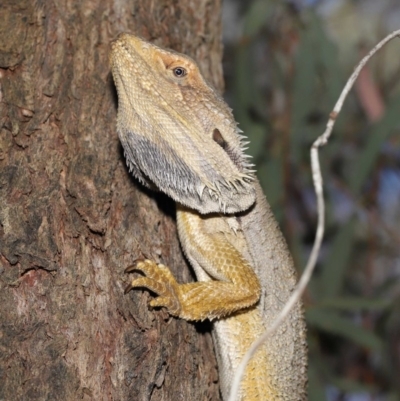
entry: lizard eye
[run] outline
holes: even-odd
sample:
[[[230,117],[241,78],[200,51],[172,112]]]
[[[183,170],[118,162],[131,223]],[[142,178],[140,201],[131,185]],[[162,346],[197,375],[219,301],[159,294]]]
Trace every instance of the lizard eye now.
[[[173,69],[173,72],[176,77],[181,78],[187,75],[187,72],[185,68],[181,67],[177,67]]]

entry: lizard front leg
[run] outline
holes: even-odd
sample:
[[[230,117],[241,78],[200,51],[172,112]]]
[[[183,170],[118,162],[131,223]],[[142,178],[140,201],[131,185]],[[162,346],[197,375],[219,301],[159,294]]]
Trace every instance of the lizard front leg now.
[[[260,285],[257,277],[249,263],[235,245],[244,241],[241,231],[235,232],[219,217],[205,217],[182,207],[178,206],[177,218],[179,234],[184,251],[194,268],[199,279],[208,281],[185,284],[178,284],[167,266],[161,265],[149,260],[140,261],[135,265],[129,268],[128,271],[137,270],[143,272],[146,276],[134,279],[127,289],[144,287],[156,293],[159,296],[151,301],[149,305],[166,307],[170,314],[189,320],[202,320],[223,317],[255,304],[260,296]]]

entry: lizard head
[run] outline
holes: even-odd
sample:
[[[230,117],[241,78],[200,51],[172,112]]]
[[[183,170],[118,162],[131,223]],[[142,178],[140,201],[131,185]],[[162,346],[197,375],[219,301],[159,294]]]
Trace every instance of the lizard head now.
[[[205,80],[195,62],[189,57],[173,51],[164,49],[135,36],[126,33],[121,35],[111,44],[110,64],[118,95],[118,106],[117,129],[130,170],[144,184],[150,186],[154,185],[178,202],[201,213],[236,213],[247,209],[255,202],[255,193],[252,183],[254,177],[252,167],[244,150],[244,143],[230,109],[215,90]]]

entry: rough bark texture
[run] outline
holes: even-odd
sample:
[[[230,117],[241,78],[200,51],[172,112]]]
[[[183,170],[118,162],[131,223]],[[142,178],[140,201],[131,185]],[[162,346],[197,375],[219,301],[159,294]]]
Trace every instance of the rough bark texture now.
[[[117,101],[108,66],[109,43],[121,31],[131,31],[192,56],[199,61],[207,77],[221,88],[220,4],[213,0],[58,0],[52,1],[2,0],[0,4],[0,348],[0,400],[218,400],[217,370],[210,335],[204,328],[169,317],[164,311],[150,311],[147,305],[150,294],[137,290],[124,297],[123,290],[130,278],[123,271],[135,258],[145,255],[169,265],[180,281],[191,281],[192,277],[181,253],[175,228],[173,204],[166,197],[145,192],[129,177],[115,129]]]

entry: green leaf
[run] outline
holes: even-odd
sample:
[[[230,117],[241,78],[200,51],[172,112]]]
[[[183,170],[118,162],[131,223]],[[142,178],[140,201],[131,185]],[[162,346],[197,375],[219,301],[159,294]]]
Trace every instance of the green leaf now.
[[[255,90],[254,84],[254,80],[249,78],[253,76],[252,72],[254,67],[250,64],[251,56],[250,47],[249,43],[241,43],[236,47],[235,56],[235,66],[234,64],[235,74],[234,88],[235,98],[235,116],[239,123],[241,129],[246,132],[250,127],[246,126],[249,120],[248,112],[252,101],[252,94]]]
[[[393,302],[387,299],[374,299],[359,297],[339,297],[337,298],[333,298],[325,299],[319,303],[318,307],[325,308],[331,308],[343,310],[348,311],[360,310],[377,311],[382,311],[389,308]]]
[[[280,204],[283,198],[284,188],[284,184],[282,164],[283,162],[281,158],[272,158],[264,163],[259,167],[258,174],[261,184],[264,190],[269,203],[271,204],[271,207],[275,207]]]
[[[378,157],[381,153],[381,148],[383,143],[399,124],[400,96],[399,96],[390,102],[385,114],[377,124],[372,128],[371,132],[367,134],[367,140],[364,150],[355,162],[353,159],[351,168],[353,172],[349,184],[354,194],[359,194],[365,182],[369,177]]]
[[[323,298],[332,298],[336,296],[341,292],[344,280],[349,263],[351,255],[353,249],[354,233],[356,219],[353,216],[346,224],[342,226],[336,235],[324,265],[320,280],[321,293],[320,293]]]
[[[250,142],[248,152],[255,160],[262,157],[263,159],[265,158],[264,143],[265,143],[266,129],[265,125],[253,122],[249,120],[246,124],[247,128],[245,133],[248,138]]]
[[[317,307],[311,307],[306,312],[306,319],[309,324],[317,328],[326,332],[344,337],[363,347],[378,351],[382,349],[382,340],[374,333],[366,329],[355,324],[350,320],[341,316],[333,311]]]
[[[252,2],[244,18],[244,27],[243,32],[245,36],[255,36],[262,27],[267,25],[268,20],[270,19],[273,11],[275,7],[271,4],[272,2],[265,0],[257,0]]]
[[[318,50],[318,62],[322,69],[322,77],[324,84],[322,96],[322,100],[328,107],[328,109],[332,109],[337,100],[337,99],[343,88],[345,79],[341,74],[341,67],[338,61],[338,51],[336,46],[331,39],[326,33],[326,30],[320,18],[315,13],[311,13],[309,17],[311,21]]]
[[[308,29],[301,33],[301,37],[295,60],[295,70],[294,85],[292,107],[292,153],[295,160],[299,160],[301,147],[301,143],[307,132],[306,117],[313,108],[313,102],[315,90],[317,72],[315,45],[315,38],[311,29]]]
[[[336,377],[337,378],[332,378],[332,383],[341,390],[347,393],[367,393],[370,397],[371,393],[377,392],[377,390],[376,386],[371,385],[363,383],[359,381],[354,380],[346,378],[342,378]]]
[[[316,367],[311,359],[310,361],[308,371],[308,401],[320,401],[326,399],[326,387],[325,383],[321,380],[320,375],[320,371],[317,366]]]

